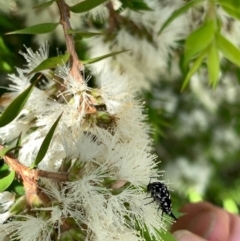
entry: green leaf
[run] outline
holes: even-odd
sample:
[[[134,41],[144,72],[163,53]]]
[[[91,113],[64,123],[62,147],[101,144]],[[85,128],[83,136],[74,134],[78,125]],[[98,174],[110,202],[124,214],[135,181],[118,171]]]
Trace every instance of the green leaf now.
[[[21,132],[18,137],[15,148],[16,148],[14,154],[17,158],[18,157],[20,148],[21,147],[22,137],[22,132]]]
[[[84,64],[91,64],[99,61],[112,56],[125,52],[130,51],[128,50],[124,50],[120,51],[111,53],[101,56],[91,59],[82,61],[80,61]]]
[[[15,29],[16,27],[13,23],[9,17],[2,14],[0,14],[0,26],[1,26],[7,29]]]
[[[71,30],[73,29],[69,30],[68,29],[68,34],[76,34],[76,35],[81,37],[84,38],[88,38],[96,36],[103,35],[103,33],[91,32],[85,32],[77,30]]]
[[[215,37],[217,46],[219,50],[220,50],[227,59],[239,67],[240,67],[240,49],[233,44],[227,39],[222,35],[218,33],[216,33]]]
[[[30,26],[30,27],[18,30],[7,33],[6,34],[6,35],[15,34],[43,34],[51,32],[60,24],[58,23],[42,23],[44,24],[33,25],[35,26]]]
[[[18,183],[20,182],[15,180],[14,181],[12,184],[12,190],[19,196],[23,196],[25,194],[25,190],[22,184]]]
[[[217,0],[218,1],[216,2],[222,6],[226,6],[231,8],[238,9],[240,8],[240,1],[238,0]]]
[[[62,115],[62,113],[54,123],[44,139],[38,153],[36,158],[35,160],[30,167],[31,168],[33,168],[37,166],[43,159],[46,154],[49,147],[52,139],[53,137],[54,132]]]
[[[0,151],[0,158],[2,158],[9,152],[11,148],[9,147],[3,147]]]
[[[193,74],[197,71],[201,64],[203,60],[206,55],[206,53],[204,50],[198,57],[193,64],[190,69],[185,79],[184,80],[181,90],[182,91],[183,91],[189,82],[189,81]]]
[[[58,66],[63,64],[63,63],[67,62],[70,56],[70,54],[68,53],[64,54],[66,55],[61,55],[56,57],[52,57],[47,59],[43,61],[29,73],[27,74],[28,76],[34,73],[40,72],[44,70],[54,68]]]
[[[0,166],[0,172],[2,176],[2,172],[3,174],[4,172],[9,170],[9,166],[5,163],[4,164]],[[4,156],[4,155],[3,154],[3,156]]]
[[[138,233],[145,239],[143,240],[150,241],[158,241],[162,240],[167,241],[176,241],[176,240],[171,233],[167,232],[162,231],[164,230],[159,229],[155,229],[155,232],[156,236],[151,235],[146,225],[143,226],[139,224],[138,220],[136,220],[136,230],[140,232]]]
[[[192,1],[191,1],[186,4],[180,8],[174,11],[170,17],[165,21],[160,30],[158,34],[159,34],[171,23],[178,17],[180,16],[187,11],[192,7],[204,1],[205,0],[194,0]]]
[[[21,131],[18,137],[17,142],[15,147],[17,147],[21,146],[22,138],[22,133]]]
[[[233,17],[233,18],[240,19],[240,1],[238,0],[231,0],[225,1],[227,0],[219,0],[217,1],[221,6],[229,15]]]
[[[144,10],[147,11],[152,11],[152,9],[142,0],[121,0],[122,4],[122,7],[125,8],[127,7],[128,8],[134,11]]]
[[[23,108],[29,97],[35,85],[39,79],[38,79],[35,81],[25,90],[12,101],[7,108],[2,114],[0,117],[0,127],[2,127],[8,124],[16,118]]]
[[[146,225],[144,224],[143,228],[142,225],[141,226],[136,218],[135,222],[136,220],[136,229],[146,241],[156,241],[156,237],[151,235],[150,234]],[[158,240],[161,240],[160,236]]]
[[[8,55],[12,56],[12,54],[4,42],[1,36],[0,39],[0,47],[1,55]]]
[[[232,199],[230,198],[225,198],[223,201],[223,205],[224,209],[231,213],[238,214],[239,212],[237,203]]]
[[[220,68],[220,63],[218,50],[215,44],[214,43],[209,47],[208,52],[208,69],[209,83],[215,88],[217,84],[219,78]]]
[[[4,158],[4,156],[5,156],[10,152],[14,151],[18,151],[21,147],[22,146],[9,147],[5,147],[1,146],[0,154],[0,158]],[[1,171],[4,169],[0,168],[0,172]]]
[[[49,1],[39,5],[33,7],[33,9],[42,9],[47,7],[53,4],[56,0],[52,0],[50,1]]]
[[[176,241],[175,237],[169,232],[159,232],[160,237],[161,235],[162,240],[167,241]]]
[[[11,65],[8,65],[10,64],[5,61],[1,61],[3,62],[0,62],[0,70],[3,72],[12,72],[13,70]]]
[[[232,3],[232,5],[238,8],[240,8],[240,4],[239,0],[227,0]]]
[[[225,7],[222,8],[228,13],[228,14],[234,18],[238,19],[239,21],[240,19],[240,11],[238,10],[236,10],[231,8]]]
[[[75,5],[71,6],[69,6],[69,8],[72,12],[77,13],[81,13],[89,11],[94,8],[102,4],[108,0],[86,0],[84,1],[83,1]]]
[[[0,192],[2,192],[8,188],[14,180],[15,176],[15,171],[11,171],[6,177],[0,179]]]
[[[190,34],[186,40],[185,45],[185,52],[184,56],[183,65],[184,69],[186,69],[188,64],[193,57],[194,57],[202,51],[207,48],[212,41],[214,36],[215,24],[213,20],[212,21],[206,22],[199,28]]]

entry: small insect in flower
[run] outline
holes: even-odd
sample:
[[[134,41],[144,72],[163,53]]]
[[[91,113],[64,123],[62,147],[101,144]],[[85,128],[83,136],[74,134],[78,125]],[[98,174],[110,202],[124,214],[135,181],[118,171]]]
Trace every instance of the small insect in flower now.
[[[165,184],[161,182],[156,182],[150,183],[150,181],[147,187],[147,193],[150,193],[151,195],[152,196],[148,198],[153,198],[154,200],[149,203],[148,203],[145,205],[155,202],[157,202],[159,205],[158,211],[160,208],[162,211],[162,216],[164,213],[170,216],[174,219],[177,220],[177,219],[172,212],[172,209],[171,196]]]

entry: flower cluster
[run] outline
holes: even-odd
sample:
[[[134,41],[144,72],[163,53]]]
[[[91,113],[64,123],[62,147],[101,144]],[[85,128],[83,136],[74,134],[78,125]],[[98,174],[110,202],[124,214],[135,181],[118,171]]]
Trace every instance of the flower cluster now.
[[[39,179],[40,191],[47,197],[41,204],[30,208],[25,202],[29,202],[27,191],[23,200],[16,199],[8,192],[3,193],[0,200],[2,208],[0,216],[1,223],[0,232],[14,240],[53,240],[60,237],[60,241],[69,236],[74,240],[143,240],[142,234],[146,228],[152,237],[157,235],[156,230],[165,229],[160,217],[161,213],[157,211],[158,205],[146,205],[146,186],[151,176],[159,175],[156,170],[155,155],[151,154],[151,142],[148,136],[149,129],[146,124],[141,105],[135,98],[128,79],[113,72],[106,71],[99,74],[100,84],[99,88],[92,89],[87,86],[86,82],[82,83],[76,81],[70,73],[68,65],[57,68],[55,76],[46,83],[44,88],[35,87],[23,110],[15,120],[7,126],[0,129],[2,141],[14,144],[18,135],[22,132],[22,146],[18,158],[19,162],[25,166],[30,166],[37,154],[42,141],[58,116],[62,113],[61,119],[56,130],[47,154],[38,167],[43,170],[64,173],[68,173],[68,181],[62,183],[44,178]],[[25,69],[18,69],[18,75],[13,74],[9,76],[12,83],[10,87],[11,91],[6,97],[5,107],[17,95],[29,86],[31,77],[24,74],[30,72],[42,61],[48,57],[48,45],[43,45],[36,53],[27,48],[27,53],[21,53],[29,63]],[[56,86],[61,86],[63,90],[59,95]],[[43,75],[49,76],[50,72],[42,72]]]

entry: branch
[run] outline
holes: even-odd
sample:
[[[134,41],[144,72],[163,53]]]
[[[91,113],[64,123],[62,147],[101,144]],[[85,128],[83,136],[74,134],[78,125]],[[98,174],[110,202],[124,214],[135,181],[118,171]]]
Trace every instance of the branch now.
[[[38,203],[42,203],[46,204],[49,203],[50,199],[41,189],[39,186],[38,181],[40,177],[43,177],[52,179],[63,182],[64,181],[68,181],[68,174],[66,173],[62,173],[50,172],[42,170],[40,170],[30,169],[22,164],[10,153],[7,153],[3,158],[6,164],[7,163],[11,168],[11,169],[15,171],[17,175],[18,176],[23,180],[23,184],[25,191],[26,195],[26,199],[29,204],[30,205]],[[0,145],[0,150],[4,149],[4,146]]]
[[[109,14],[109,26],[107,30],[107,34],[108,38],[110,35],[110,40],[115,35],[117,31],[124,27],[131,35],[137,35],[140,39],[144,37],[156,47],[152,35],[147,28],[146,28],[141,24],[137,24],[133,21],[132,20],[125,17],[116,12],[114,9],[112,2],[109,1],[108,5],[107,3],[107,7]]]
[[[70,15],[68,7],[65,2],[64,0],[58,0],[57,3],[59,9],[60,15],[60,23],[62,24],[66,41],[66,44],[67,50],[70,54],[71,58],[70,56],[71,69],[70,72],[74,79],[83,83],[83,78],[80,72],[81,69],[83,69],[83,66],[80,61],[77,54],[75,49],[75,45],[73,37],[73,35],[68,33],[68,31],[72,29],[69,21],[69,17]]]

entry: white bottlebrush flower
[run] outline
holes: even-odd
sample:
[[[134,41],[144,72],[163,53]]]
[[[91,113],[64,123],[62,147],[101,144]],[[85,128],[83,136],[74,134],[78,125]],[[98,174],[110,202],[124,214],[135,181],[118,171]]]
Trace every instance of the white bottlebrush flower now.
[[[87,225],[94,233],[94,235],[98,237],[97,240],[101,240],[105,232],[103,232],[108,226],[110,230],[112,225],[117,228],[119,234],[113,234],[117,236],[127,227],[131,230],[132,234],[136,232],[135,228],[136,222],[136,218],[139,222],[142,229],[145,222],[146,215],[142,209],[144,203],[144,199],[143,195],[139,195],[141,191],[136,189],[134,190],[127,188],[118,195],[112,195],[105,189],[100,188],[96,186],[99,181],[102,177],[94,171],[92,174],[76,182],[72,182],[68,184],[69,195],[71,195],[73,199],[77,199],[82,205],[85,209],[85,217],[84,221]],[[161,226],[161,220],[157,214],[156,209],[155,212],[151,219],[150,218],[146,224],[146,226],[152,235],[156,235],[154,228],[159,229]],[[125,206],[125,203],[129,203],[130,206],[128,210]],[[131,219],[129,220],[125,219],[126,214]],[[89,184],[89,180],[90,181],[96,185]],[[95,177],[96,174],[100,176]]]
[[[47,241],[51,241],[51,237],[50,236],[53,230],[53,224],[48,221],[43,219],[40,217],[34,217],[29,215],[26,215],[22,216],[17,216],[23,220],[19,221],[12,221],[8,223],[4,224],[0,226],[0,230],[1,234],[6,235],[10,234],[11,240],[28,241],[38,241],[42,240]]]
[[[9,89],[10,91],[16,93],[15,95],[17,95],[23,91],[24,89],[30,85],[30,77],[26,76],[24,70],[19,68],[16,68],[17,72],[17,74],[9,74],[8,76],[9,82],[10,80]]]
[[[62,97],[65,101],[65,98],[70,96],[72,98],[68,101],[67,101],[63,104],[59,105],[59,107],[64,113],[61,119],[61,123],[64,123],[67,127],[71,127],[76,126],[80,127],[81,122],[82,122],[85,115],[86,115],[85,111],[91,104],[90,100],[91,96],[88,92],[91,90],[87,85],[85,81],[81,82],[78,80],[74,79],[70,72],[70,68],[68,66],[64,65],[58,69],[58,71],[56,75],[64,80],[64,82],[63,86],[65,90],[61,93],[60,93],[58,97]],[[55,120],[58,116],[55,115]]]
[[[101,158],[94,161],[99,164],[100,173],[109,173],[109,176],[117,180],[124,180],[132,183],[132,184],[137,186],[146,184],[146,181],[151,174],[153,169],[155,166],[154,162],[155,156],[149,153],[149,144],[148,140],[145,140],[145,146],[142,140],[141,144],[140,146],[140,141],[136,140],[136,141],[123,142],[119,133],[112,136],[105,133],[99,130],[96,135],[99,137],[99,141],[104,145],[102,148],[103,150]],[[143,163],[140,166],[139,163]]]
[[[83,81],[76,80],[71,74],[70,72],[70,68],[68,65],[64,65],[60,67],[57,70],[56,76],[57,76],[64,80],[64,84],[60,84],[65,88],[65,91],[60,94],[64,95],[63,94],[66,96],[71,95],[78,95],[85,94],[86,91],[91,89],[86,85],[87,80]]]
[[[50,210],[52,211],[52,215],[51,219],[53,222],[61,219],[59,217],[63,218],[62,219],[62,220],[67,219],[65,218],[69,217],[73,218],[77,223],[83,222],[84,218],[81,208],[81,204],[80,199],[77,195],[74,194],[72,195],[67,192],[69,191],[66,187],[61,190],[57,184],[51,181],[47,180],[43,180],[43,181],[45,185],[44,192],[52,199],[57,201],[55,202],[59,202],[57,207],[48,208],[45,210]],[[44,210],[44,207],[43,209],[40,210]]]
[[[30,48],[26,48],[28,47],[24,46],[27,52],[28,53],[22,52],[24,51],[19,51],[20,54],[24,57],[27,62],[27,69],[24,70],[25,74],[26,73],[30,72],[35,68],[42,62],[48,58],[49,54],[49,46],[47,42],[46,42],[35,52]],[[48,70],[44,70],[43,73],[48,73]]]
[[[0,193],[0,213],[5,211],[9,209],[9,208],[13,203],[15,199],[15,195],[9,192],[5,191],[5,192]]]
[[[148,139],[149,127],[144,123],[145,117],[142,113],[142,107],[139,103],[135,98],[133,93],[132,84],[133,81],[131,81],[124,75],[119,75],[114,71],[106,71],[106,70],[99,75],[100,92],[103,99],[107,107],[108,112],[115,117],[116,129],[124,140],[131,140],[133,136],[136,142],[137,139],[140,142]]]
[[[11,212],[9,210],[10,206],[11,207],[15,200],[15,195],[9,192],[5,191],[5,192],[0,193],[0,225],[4,223],[10,216],[12,216]]]
[[[133,100],[133,92],[131,84],[132,84],[127,77],[127,76],[122,75],[120,76],[116,71],[112,71],[108,70],[104,69],[106,70],[96,73],[99,79],[100,92],[104,102],[107,106],[107,110],[113,115],[117,113],[123,109],[122,104],[124,103],[125,105]]]
[[[32,164],[36,157],[40,146],[41,146],[43,139],[43,137],[38,136],[41,134],[37,131],[36,131],[27,136],[22,142],[22,147],[19,152],[19,158],[18,156],[19,162],[20,162],[24,165],[29,167]]]
[[[25,135],[31,126],[31,124],[30,124],[33,119],[34,118],[30,115],[24,110],[23,110],[18,117],[9,124],[5,126],[0,129],[0,139],[2,143],[7,142],[16,141],[21,132],[23,137]]]
[[[145,240],[141,237],[139,237],[139,233],[137,231],[130,229],[126,228],[122,230],[120,230],[113,225],[109,226],[103,228],[96,225],[97,233],[102,235],[93,235],[93,237],[92,238],[97,241],[105,240],[106,241],[110,241],[114,240],[119,241],[124,240],[139,241],[143,241]],[[93,239],[89,239],[87,240],[91,240]]]
[[[15,98],[30,86],[31,82],[30,84],[31,77],[27,76],[25,70],[17,68],[17,74],[10,74],[9,73],[8,78],[10,82],[9,87],[7,88],[10,92],[5,94],[4,97],[8,100],[6,101],[1,104],[5,107]],[[42,108],[46,109],[47,104],[46,102],[48,98],[48,96],[46,92],[35,87],[34,86],[33,92],[30,96],[25,107],[30,113],[31,115],[33,111],[42,111]],[[41,62],[41,61],[38,57],[38,53],[34,54],[29,48],[28,52],[33,54],[31,56],[27,54],[26,53],[26,58],[30,57],[35,64]],[[36,57],[34,61],[34,56]],[[33,62],[31,66],[35,65],[33,64]]]
[[[38,153],[43,141],[46,134],[46,131],[41,131],[41,129],[35,131],[23,138],[22,143],[22,147],[19,151],[19,156],[18,158],[20,162],[26,166],[30,166],[32,164],[36,157]],[[48,151],[46,155],[39,165],[39,168],[45,170],[52,171],[57,171],[61,161],[65,156],[64,152],[58,141],[53,141],[49,147]],[[55,137],[58,138],[58,136]]]
[[[45,91],[35,88],[32,93],[24,108],[28,111],[28,117],[35,117],[33,128],[29,128],[22,140],[22,148],[19,152],[18,160],[26,166],[30,166],[35,159],[43,140],[56,119],[62,113],[61,117],[46,155],[37,168],[49,171],[58,171],[62,161],[70,160],[71,165],[65,171],[69,173],[69,180],[62,185],[57,184],[51,181],[38,180],[43,192],[50,198],[52,206],[31,209],[31,213],[13,217],[11,221],[1,226],[0,231],[4,229],[6,233],[11,233],[13,240],[17,238],[22,241],[24,236],[25,241],[52,240],[52,230],[57,228],[59,238],[61,234],[61,227],[68,218],[72,219],[78,228],[84,226],[84,234],[87,240],[142,240],[136,228],[136,219],[141,230],[147,228],[152,236],[156,236],[156,231],[164,227],[156,204],[146,208],[144,198],[145,194],[143,190],[149,181],[149,176],[157,175],[156,170],[155,155],[151,154],[151,142],[148,136],[149,129],[145,122],[145,117],[142,113],[142,106],[135,100],[133,91],[127,77],[111,71],[105,71],[100,76],[100,87],[95,89],[88,88],[86,81],[82,84],[71,75],[69,67],[65,66],[58,68],[57,76],[62,79],[61,85],[64,89],[59,95],[61,101],[53,101]],[[36,54],[29,50],[25,58],[32,63],[36,63],[34,59],[45,55],[40,53]],[[26,234],[27,226],[32,230],[31,234]],[[24,79],[25,89],[29,84],[27,79]],[[12,87],[17,92],[22,86]],[[13,76],[14,84],[19,85]],[[24,71],[19,71],[25,78]],[[47,215],[41,216],[45,211]],[[99,105],[104,107],[99,109]]]
[[[8,218],[12,216],[11,215],[10,211],[7,211],[3,213],[0,213],[0,225],[4,223],[6,221],[7,221]]]
[[[102,145],[98,143],[98,140],[95,141],[92,134],[91,133],[83,132],[72,134],[74,133],[69,133],[68,129],[67,128],[62,132],[61,137],[62,141],[61,141],[66,157],[71,158],[79,158],[84,162],[90,161],[97,157],[101,155],[102,151]]]
[[[108,53],[125,49],[129,49],[128,52],[114,56],[114,61],[111,57],[100,62],[93,64],[91,68],[96,71],[100,71],[103,67],[112,67],[119,68],[119,72],[123,72],[132,77],[133,81],[133,85],[137,90],[149,88],[151,86],[151,82],[157,81],[160,75],[163,75],[169,79],[169,75],[179,76],[181,71],[173,71],[169,70],[168,62],[169,56],[172,56],[171,62],[178,62],[178,58],[174,50],[179,47],[177,41],[183,39],[189,33],[188,20],[185,14],[181,16],[160,34],[158,33],[163,24],[172,13],[174,11],[184,4],[184,2],[170,3],[161,3],[158,1],[152,0],[147,2],[148,6],[154,11],[144,11],[140,13],[129,10],[121,11],[121,17],[125,17],[134,23],[136,26],[130,31],[127,26],[121,26],[121,29],[115,33],[114,40],[106,41],[106,37],[99,36],[91,39],[87,42],[90,46],[90,53],[91,57],[97,57]],[[141,38],[138,33],[133,34],[136,29],[141,32]],[[171,65],[178,69],[177,65]],[[147,38],[151,35],[151,39]]]

